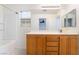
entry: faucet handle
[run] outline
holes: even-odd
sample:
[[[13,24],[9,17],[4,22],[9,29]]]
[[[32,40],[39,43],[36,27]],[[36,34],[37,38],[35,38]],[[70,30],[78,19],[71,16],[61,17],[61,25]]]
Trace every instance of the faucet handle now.
[[[60,32],[62,32],[62,29],[60,29]]]

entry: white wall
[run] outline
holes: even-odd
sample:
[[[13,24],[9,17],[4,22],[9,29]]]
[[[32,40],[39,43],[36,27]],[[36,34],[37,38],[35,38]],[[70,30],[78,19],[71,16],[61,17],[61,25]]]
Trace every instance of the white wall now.
[[[3,39],[3,30],[4,32],[3,27],[4,26],[3,19],[3,9],[2,8],[4,7],[0,6],[0,45],[3,43],[1,42]]]
[[[16,14],[15,11],[12,10],[1,5],[0,6],[0,25],[1,25],[0,29],[2,29],[3,28],[3,31],[0,31],[0,54],[25,54],[25,47],[23,43],[24,43],[24,39],[22,39],[20,27],[20,23],[19,14]],[[2,26],[2,24],[3,24],[3,25]],[[2,28],[1,28],[1,27],[2,27]]]
[[[31,23],[31,31],[39,31],[39,18],[42,17],[46,18],[46,31],[58,31],[59,30],[57,26],[57,19],[56,21],[57,14],[45,14],[35,13],[37,14],[32,13],[32,17],[31,20],[32,18]]]
[[[4,7],[3,9],[3,13],[4,25],[5,23],[4,27],[5,31],[4,32],[4,40],[12,40],[16,39],[16,13],[13,11],[9,9]]]

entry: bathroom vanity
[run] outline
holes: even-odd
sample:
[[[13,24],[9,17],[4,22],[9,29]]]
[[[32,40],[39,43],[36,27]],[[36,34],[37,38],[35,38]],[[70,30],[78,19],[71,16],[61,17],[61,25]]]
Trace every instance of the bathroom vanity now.
[[[27,37],[27,55],[76,55],[77,53],[77,44],[78,34],[76,33],[72,34],[74,33],[59,33],[45,32],[31,32],[26,35]]]
[[[76,55],[77,53],[77,48],[78,50],[77,45],[78,34],[77,30],[79,29],[76,29],[76,9],[74,9],[72,10],[66,14],[62,17],[62,23],[60,24],[59,23],[57,24],[57,22],[61,22],[59,21],[56,22],[56,24],[58,28],[56,29],[57,31],[55,32],[47,32],[50,31],[50,30],[46,31],[46,27],[47,29],[46,24],[46,19],[45,18],[39,19],[39,25],[41,25],[37,27],[39,27],[39,31],[38,29],[39,32],[33,32],[27,33],[26,37],[27,35],[27,54],[30,55]],[[54,27],[52,30],[53,31],[56,26],[52,26],[51,24],[51,27]],[[44,32],[40,32],[40,30],[44,30]],[[59,16],[57,19],[58,20],[59,19],[60,20]],[[58,26],[58,25],[62,25],[60,26],[62,27]]]

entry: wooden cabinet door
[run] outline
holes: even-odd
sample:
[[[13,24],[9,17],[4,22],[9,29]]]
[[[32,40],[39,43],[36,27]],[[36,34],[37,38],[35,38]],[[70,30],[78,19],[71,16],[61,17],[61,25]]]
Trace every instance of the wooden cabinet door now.
[[[70,54],[72,55],[76,55],[77,53],[77,35],[72,36],[68,37],[70,38]]]
[[[45,36],[43,35],[37,35],[36,44],[36,53],[37,55],[41,55],[45,54]]]
[[[34,55],[41,55],[45,54],[45,36],[43,35],[27,35],[27,54]]]
[[[63,35],[64,36],[60,36],[60,55],[66,55],[67,53],[68,47],[67,49],[68,43],[68,37]]]
[[[63,36],[60,36],[60,54],[63,55],[71,55],[75,54],[73,55],[77,54],[77,36],[72,35],[74,36],[69,35],[71,36],[67,35],[69,36],[65,35],[61,35]]]
[[[36,39],[37,39],[35,35],[27,35],[27,54],[30,55],[35,55],[36,53]]]

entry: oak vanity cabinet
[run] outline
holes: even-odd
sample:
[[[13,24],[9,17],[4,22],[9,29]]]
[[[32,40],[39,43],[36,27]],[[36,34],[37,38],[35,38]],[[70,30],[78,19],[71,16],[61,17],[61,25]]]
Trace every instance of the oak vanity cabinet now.
[[[77,35],[43,35],[45,34],[41,35],[37,35],[29,34],[27,36],[27,54],[30,55],[73,55],[77,54]]]

